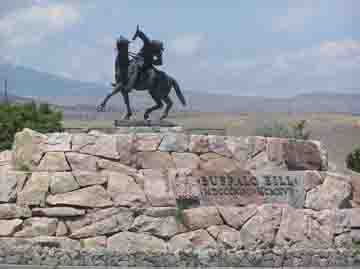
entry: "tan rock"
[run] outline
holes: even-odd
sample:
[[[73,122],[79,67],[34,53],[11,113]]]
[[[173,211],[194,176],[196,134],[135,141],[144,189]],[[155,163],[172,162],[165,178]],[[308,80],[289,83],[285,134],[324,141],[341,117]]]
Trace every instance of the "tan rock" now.
[[[59,151],[62,152],[70,151],[71,149],[71,145],[72,135],[68,133],[49,133],[45,142],[44,149],[44,151],[49,152]]]
[[[119,158],[120,162],[124,164],[129,165],[135,161],[134,158],[136,150],[134,145],[135,141],[135,134],[119,134],[115,137],[117,137],[117,151],[119,155]]]
[[[26,218],[31,217],[32,214],[30,209],[27,207],[22,207],[15,204],[0,204],[0,219],[7,219]]]
[[[276,232],[279,228],[281,219],[282,209],[283,207],[273,204],[266,204],[258,207],[258,213],[249,220],[241,227],[240,234],[243,246],[247,249],[268,248],[274,245]]]
[[[192,231],[187,233],[183,233],[175,236],[170,239],[169,244],[169,249],[171,253],[173,253],[181,251],[202,250],[214,249],[218,246],[217,245],[215,241],[209,234],[206,230],[200,229],[201,230]]]
[[[230,158],[232,157],[232,152],[229,150],[228,145],[226,142],[226,138],[227,139],[225,136],[221,136],[209,135],[208,138],[209,146],[209,151],[215,153],[216,153],[222,156]]]
[[[234,137],[228,136],[226,140],[225,141],[227,147],[234,159],[238,161],[240,164],[244,164],[247,160],[248,159],[250,154],[249,149],[248,138],[246,137]]]
[[[222,175],[230,173],[238,169],[238,168],[233,160],[219,155],[214,153],[207,153],[200,156],[200,157],[202,161],[200,164],[200,169],[212,174],[217,175]]]
[[[65,154],[68,161],[73,171],[75,170],[88,171],[97,171],[97,162],[98,158],[94,156],[72,152],[69,152]]]
[[[208,136],[200,135],[190,135],[189,151],[193,153],[205,153],[209,152],[209,141]]]
[[[85,188],[68,193],[52,195],[48,196],[46,200],[48,204],[53,205],[66,205],[84,207],[95,208],[99,208],[108,207],[113,205],[110,195],[107,193],[103,187],[96,185],[89,187]]]
[[[58,223],[57,219],[51,218],[44,218],[34,217],[32,218],[26,219],[23,223],[23,227],[20,231],[15,233],[14,236],[17,237],[27,237],[46,236],[51,236],[56,234],[57,224]]]
[[[107,190],[115,204],[115,205],[120,206],[138,206],[146,204],[147,202],[144,191],[141,188],[134,180],[133,178],[125,174],[118,173],[114,172],[107,172],[108,178],[109,177]]]
[[[318,171],[312,170],[314,171],[307,171],[305,172],[304,181],[304,189],[306,192],[322,184],[324,180],[324,179],[320,172]]]
[[[193,153],[185,152],[181,153],[175,152],[174,151],[171,155],[176,168],[180,169],[184,168],[189,169],[198,169],[200,165],[200,160],[199,156]]]
[[[1,152],[0,153],[0,166],[8,165],[11,164],[12,160],[12,158],[13,152],[10,150],[6,150]]]
[[[168,239],[181,232],[186,231],[185,227],[183,227],[179,224],[178,224],[174,216],[162,218],[157,218],[144,215],[139,215],[135,220],[129,231],[136,232],[148,233],[153,235],[164,239]]]
[[[256,205],[247,205],[249,206],[241,207],[225,207],[223,206],[218,208],[220,214],[224,220],[226,224],[236,229],[240,229],[245,223],[257,213],[257,209]]]
[[[95,185],[102,185],[106,183],[108,179],[108,175],[104,173],[87,171],[81,171],[77,170],[79,171],[75,171],[72,173],[75,178],[77,182],[81,187],[85,187]]]
[[[50,192],[53,194],[63,193],[70,192],[76,190],[80,188],[79,184],[76,182],[71,172],[57,172],[50,175],[49,176],[51,177],[50,182]]]
[[[169,153],[165,152],[160,152],[156,151],[158,152],[139,152],[137,155],[137,166],[142,169],[163,169],[174,168],[174,164],[172,159]]]
[[[254,157],[256,155],[260,154],[260,152],[266,152],[266,148],[267,140],[265,137],[257,136],[251,136],[247,138],[247,142],[249,147],[249,153],[250,157]]]
[[[21,228],[21,225],[23,221],[19,219],[14,219],[12,220],[0,220],[0,237],[12,236],[15,232]]]
[[[351,196],[351,186],[341,175],[328,173],[325,179],[323,184],[309,191],[306,196],[305,207],[308,208],[317,210],[328,209],[344,208],[349,204]]]
[[[47,152],[43,158],[42,159],[37,169],[37,171],[56,172],[70,171],[71,169],[67,162],[65,158],[65,154],[62,152]]]
[[[80,246],[80,242],[71,239],[66,237],[60,237],[44,236],[41,236],[29,239],[28,239],[33,246],[38,246],[47,247],[51,246],[57,248],[68,250],[77,250],[81,248]]]
[[[110,135],[100,134],[102,135],[98,135],[93,143],[89,143],[83,146],[78,152],[83,153],[95,156],[103,157],[111,159],[119,159],[119,155],[117,151],[117,140],[116,136]]]
[[[189,139],[188,135],[181,133],[167,133],[163,138],[160,145],[158,150],[160,151],[173,152],[185,152],[188,148],[189,143]]]
[[[107,243],[108,249],[113,250],[117,250],[123,253],[165,253],[167,249],[166,247],[166,243],[162,240],[155,237],[147,234],[127,232],[121,232],[108,238],[108,242]]]
[[[70,207],[50,207],[48,208],[33,208],[32,210],[32,214],[35,216],[58,217],[72,217],[85,215],[85,210],[77,209]]]
[[[176,215],[177,209],[176,207],[149,207],[147,208],[146,208],[143,214],[151,217],[158,218],[163,218],[167,217],[174,216]]]
[[[97,162],[98,168],[105,170],[121,173],[129,175],[133,175],[137,173],[137,170],[132,167],[128,166],[118,162],[106,160],[104,159],[99,159]]]
[[[28,170],[31,170],[37,167],[43,155],[44,151],[44,146],[46,139],[47,141],[47,136],[26,128],[22,131],[17,133],[15,136],[13,147],[13,158],[14,164],[17,169],[22,170],[25,168]]]
[[[274,162],[279,164],[283,164],[285,161],[285,154],[284,150],[285,144],[289,143],[289,141],[288,139],[276,138],[268,137],[267,140],[266,149],[269,161]]]
[[[59,237],[66,236],[68,233],[68,229],[66,225],[63,221],[59,221],[58,226],[57,224],[56,236]]]
[[[23,172],[21,172],[9,170],[9,168],[5,166],[0,166],[0,202],[13,202],[16,200],[17,196],[17,186],[18,182],[22,182],[26,180],[27,176],[27,174]]]
[[[20,205],[24,205],[41,206],[45,205],[45,198],[48,191],[49,185],[49,174],[45,172],[34,172],[26,183],[23,189],[18,195],[17,204]]]
[[[119,209],[113,208],[115,209],[109,209],[100,211],[98,215],[95,216],[96,212],[87,216],[90,221],[88,225],[75,230],[72,228],[73,231],[70,236],[73,238],[82,238],[93,237],[95,236],[112,234],[121,231],[127,231],[130,227],[134,220],[133,213],[129,210],[124,209],[120,208]],[[112,216],[108,214],[113,213]]]
[[[242,248],[243,244],[241,239],[240,232],[233,228],[229,227],[225,225],[220,225],[218,229],[217,237],[216,238],[218,243],[220,243],[226,248]]]
[[[167,176],[164,172],[159,170],[146,169],[142,171],[145,180],[144,183],[144,191],[147,198],[152,206],[175,206],[176,204],[174,193],[172,189],[171,185]]]
[[[223,222],[216,207],[200,207],[198,208],[194,208],[183,210],[183,217],[184,225],[191,230],[204,229],[210,226],[215,225],[219,225],[223,224]]]
[[[106,248],[107,246],[107,238],[104,236],[97,236],[99,237],[94,237],[82,239],[80,241],[81,246],[86,249],[93,249]]]
[[[78,134],[73,134],[72,139],[72,151],[74,151],[78,152],[83,148],[87,146],[91,146],[94,145],[97,139],[97,136],[95,135],[90,134],[86,133],[76,133]]]
[[[135,147],[136,151],[156,151],[158,148],[160,144],[163,137],[163,134],[153,133],[138,133],[136,134],[135,143]]]
[[[321,170],[323,166],[322,153],[323,149],[316,143],[312,141],[306,141],[298,140],[294,142],[284,144],[284,148],[285,160],[289,169],[292,170]]]

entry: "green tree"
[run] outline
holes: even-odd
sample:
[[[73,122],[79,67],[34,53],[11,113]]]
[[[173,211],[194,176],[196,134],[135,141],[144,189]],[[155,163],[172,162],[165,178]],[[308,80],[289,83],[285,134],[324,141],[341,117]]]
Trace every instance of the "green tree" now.
[[[63,130],[62,125],[63,114],[59,111],[54,110],[47,104],[36,105],[33,101],[32,103],[18,104],[0,104],[0,151],[11,148],[15,134],[25,128],[29,128],[44,133],[58,132]]]

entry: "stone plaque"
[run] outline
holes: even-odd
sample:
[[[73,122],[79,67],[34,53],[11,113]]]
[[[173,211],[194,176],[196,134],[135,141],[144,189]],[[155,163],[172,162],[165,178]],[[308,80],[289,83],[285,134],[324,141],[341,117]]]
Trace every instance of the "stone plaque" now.
[[[200,190],[200,203],[203,205],[234,205],[239,206],[251,204],[276,203],[285,203],[297,208],[303,208],[305,198],[304,183],[304,171],[268,172],[259,172],[240,170],[228,174],[220,175],[199,174],[197,178]]]

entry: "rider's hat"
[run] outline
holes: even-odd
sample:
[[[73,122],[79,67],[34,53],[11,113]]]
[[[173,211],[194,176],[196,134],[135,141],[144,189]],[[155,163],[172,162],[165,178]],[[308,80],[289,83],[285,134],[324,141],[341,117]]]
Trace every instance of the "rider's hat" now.
[[[117,43],[120,44],[128,44],[131,42],[129,40],[122,36],[121,35],[119,39],[117,39]]]

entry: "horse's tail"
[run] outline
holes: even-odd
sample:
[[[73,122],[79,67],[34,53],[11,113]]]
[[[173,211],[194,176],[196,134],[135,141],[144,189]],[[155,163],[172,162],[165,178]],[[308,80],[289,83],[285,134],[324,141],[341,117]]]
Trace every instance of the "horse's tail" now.
[[[170,77],[171,83],[174,88],[176,94],[183,106],[186,106],[186,101],[180,89],[180,87],[176,80],[175,79]]]

